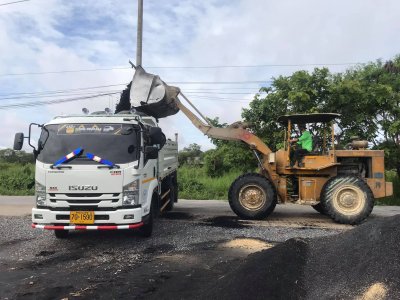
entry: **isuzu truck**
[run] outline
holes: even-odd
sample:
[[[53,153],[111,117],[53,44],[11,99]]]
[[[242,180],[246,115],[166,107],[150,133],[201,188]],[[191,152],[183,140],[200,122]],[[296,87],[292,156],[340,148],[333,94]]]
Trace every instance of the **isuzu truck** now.
[[[31,123],[29,127],[29,134],[26,138],[22,132],[15,135],[14,150],[21,150],[25,138],[33,149],[36,160],[35,179],[35,206],[32,210],[32,228],[54,230],[56,238],[66,238],[71,230],[100,230],[137,229],[144,236],[151,236],[154,218],[163,210],[171,210],[178,197],[177,179],[178,157],[177,141],[168,139],[158,126],[157,119],[133,110],[112,114],[107,110],[90,114],[85,110],[86,114],[79,115],[59,116],[44,125]],[[37,146],[32,145],[31,131],[37,126],[41,131]]]

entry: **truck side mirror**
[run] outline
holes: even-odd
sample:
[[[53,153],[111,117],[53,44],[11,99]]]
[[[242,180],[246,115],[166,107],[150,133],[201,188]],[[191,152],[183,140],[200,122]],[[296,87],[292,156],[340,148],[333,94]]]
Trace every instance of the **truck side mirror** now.
[[[164,134],[161,129],[162,128],[156,127],[151,127],[149,131],[149,135],[151,142],[152,145],[159,145],[161,150],[162,146],[163,147],[166,142],[166,138]]]
[[[21,150],[23,145],[24,139],[24,134],[22,133],[16,133],[15,136],[13,148],[15,150]]]
[[[146,146],[145,149],[145,153],[146,159],[156,159],[158,157],[158,153],[159,149],[157,147],[153,146]]]

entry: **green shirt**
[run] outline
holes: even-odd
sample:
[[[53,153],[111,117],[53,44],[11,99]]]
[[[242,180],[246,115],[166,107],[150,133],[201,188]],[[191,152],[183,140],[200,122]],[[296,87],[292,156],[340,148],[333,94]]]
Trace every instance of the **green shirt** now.
[[[310,132],[308,131],[304,131],[298,141],[297,144],[301,146],[302,149],[305,149],[309,151],[310,153],[312,150],[312,136]]]

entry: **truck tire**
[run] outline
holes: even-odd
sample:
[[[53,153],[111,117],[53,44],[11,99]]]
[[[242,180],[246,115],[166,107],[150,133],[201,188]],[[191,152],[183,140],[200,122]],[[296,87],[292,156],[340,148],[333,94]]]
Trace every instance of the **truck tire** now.
[[[324,211],[335,221],[339,223],[354,225],[360,223],[369,216],[372,211],[374,204],[374,197],[368,185],[360,178],[353,176],[345,176],[337,176],[330,179],[325,185],[321,197],[321,203]]]
[[[327,214],[322,205],[321,202],[315,205],[312,205],[312,208],[318,212],[323,215],[327,215]]]
[[[174,206],[175,198],[175,188],[172,184],[170,187],[169,201],[165,208],[165,211],[172,211]]]
[[[69,233],[69,231],[67,230],[54,230],[55,237],[59,239],[64,239],[68,237]]]
[[[231,209],[241,218],[246,219],[264,219],[273,211],[277,203],[277,196],[275,188],[271,182],[265,177],[259,174],[254,173],[250,173],[239,176],[232,184],[229,190],[228,196]]]
[[[174,177],[173,175],[170,180],[169,187],[170,191],[169,198],[169,202],[165,208],[165,211],[172,211],[174,206],[174,203],[177,202],[177,195],[178,191],[176,177],[176,173]]]
[[[159,215],[158,214],[156,211],[158,208],[156,201],[158,201],[158,197],[157,194],[153,194],[152,201],[150,208],[149,216],[148,217],[143,226],[138,229],[138,231],[141,236],[146,238],[151,237],[153,229],[154,222],[154,218]]]

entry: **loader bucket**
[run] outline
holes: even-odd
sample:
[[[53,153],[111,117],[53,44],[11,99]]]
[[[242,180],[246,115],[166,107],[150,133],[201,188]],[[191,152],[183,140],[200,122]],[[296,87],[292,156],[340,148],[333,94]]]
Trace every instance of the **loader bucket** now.
[[[130,98],[131,104],[136,110],[157,118],[162,118],[176,114],[179,110],[176,103],[177,97],[180,91],[179,88],[168,85],[160,79],[160,77],[146,72],[142,67],[138,66],[133,77],[132,84],[130,91]]]

